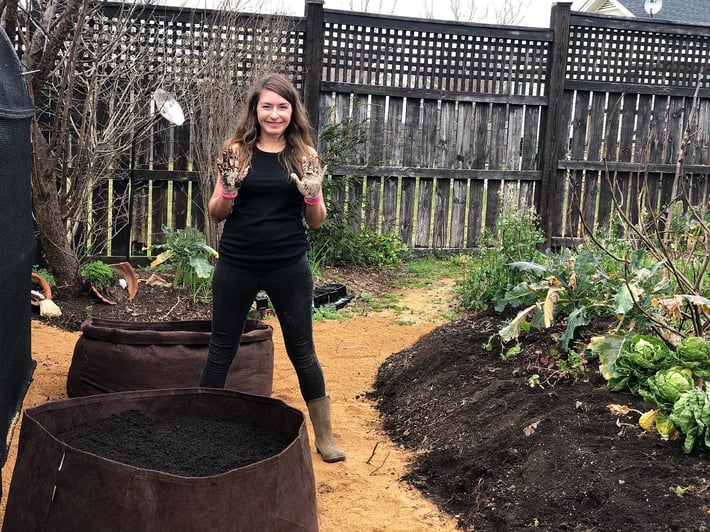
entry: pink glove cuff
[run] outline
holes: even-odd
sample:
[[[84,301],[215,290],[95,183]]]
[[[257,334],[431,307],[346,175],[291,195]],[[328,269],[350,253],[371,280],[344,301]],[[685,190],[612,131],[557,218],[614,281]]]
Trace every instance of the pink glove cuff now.
[[[320,192],[315,198],[304,197],[304,200],[305,204],[310,205],[316,205],[322,202],[323,200],[322,192]]]
[[[223,189],[220,189],[220,194],[223,198],[228,199],[233,199],[237,197],[238,195],[238,190],[237,190],[233,193],[230,194],[225,192]]]

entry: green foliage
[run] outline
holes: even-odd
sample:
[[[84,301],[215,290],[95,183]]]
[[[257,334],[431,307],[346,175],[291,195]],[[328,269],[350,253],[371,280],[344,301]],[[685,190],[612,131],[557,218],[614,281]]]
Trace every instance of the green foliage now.
[[[674,404],[669,419],[685,436],[683,447],[685,453],[690,453],[698,442],[707,449],[710,449],[710,382],[706,382],[704,388],[696,387],[682,393]]]
[[[452,279],[460,281],[465,269],[471,260],[469,255],[456,254],[443,256],[429,255],[413,258],[406,261],[404,276],[398,283],[403,286],[423,287],[431,285],[442,279]]]
[[[676,347],[676,358],[678,362],[682,367],[690,369],[696,377],[710,378],[710,343],[703,338],[699,337],[687,337],[680,342]]]
[[[191,290],[194,298],[205,297],[209,292],[209,284],[213,270],[210,260],[218,256],[217,251],[206,244],[203,234],[195,228],[187,227],[183,229],[174,230],[164,225],[162,229],[166,236],[166,243],[154,246],[154,249],[163,250],[151,263],[151,267],[156,267],[164,263],[172,264],[175,268],[174,287],[186,287]]]
[[[644,309],[651,308],[657,299],[669,294],[668,285],[661,271],[662,263],[658,262],[647,268],[648,258],[641,249],[628,264],[605,261],[606,255],[602,250],[587,251],[583,249],[575,253],[567,248],[557,253],[548,252],[541,263],[520,262],[510,263],[511,267],[525,273],[526,279],[503,293],[496,301],[496,308],[501,311],[507,304],[515,308],[526,306],[500,333],[505,341],[517,338],[524,322],[538,329],[549,328],[553,323],[564,321],[567,327],[559,340],[566,351],[595,318],[606,315],[614,315],[619,319],[617,328],[642,329],[649,324],[650,318]]]
[[[318,230],[308,229],[307,233],[310,242],[309,261],[315,272],[327,265],[343,262],[376,267],[397,266],[410,255],[408,247],[395,236],[388,234],[381,235],[369,228],[355,228],[351,221],[359,218],[359,212],[363,207],[362,201],[331,201],[335,194],[351,188],[350,184],[361,179],[354,176],[338,176],[337,182],[327,178],[323,183],[324,195],[329,216]],[[320,129],[319,148],[320,158],[330,167],[359,164],[361,148],[368,139],[367,120],[357,122],[351,119],[347,119],[334,123],[327,123]]]
[[[98,291],[103,291],[109,288],[118,278],[117,273],[107,265],[100,260],[96,260],[88,263],[83,266],[80,271],[80,275],[94,286]]]
[[[37,274],[43,278],[50,286],[56,286],[56,281],[54,275],[50,271],[45,268],[40,268],[36,265],[33,265],[33,272]]]
[[[627,390],[637,394],[641,386],[646,386],[647,380],[660,370],[672,367],[674,362],[670,350],[666,344],[656,336],[637,334],[623,341],[618,352],[606,353],[600,357],[601,364],[600,368],[610,390],[615,391],[622,391]]]
[[[710,362],[710,341],[696,337],[687,338],[677,345],[675,352],[656,336],[646,335],[635,335],[631,338],[608,337],[596,340],[591,347],[599,354],[601,374],[607,379],[609,389],[617,391],[630,391],[640,396],[654,409],[642,415],[638,423],[647,430],[654,426],[663,440],[675,438],[681,433],[685,436],[683,450],[689,454],[696,445],[710,449],[710,382],[704,382],[700,375],[705,373]]]
[[[500,214],[496,234],[486,229],[482,236],[477,249],[470,258],[465,267],[463,279],[457,286],[457,292],[460,298],[459,305],[466,310],[479,310],[485,308],[507,289],[524,280],[524,275],[517,270],[509,268],[508,264],[512,262],[537,260],[541,255],[538,248],[545,240],[544,235],[538,225],[538,219],[533,211],[519,212],[503,209]]]
[[[359,231],[349,226],[339,227],[333,224],[329,226],[327,222],[318,230],[312,233],[318,237],[312,238],[309,254],[309,260],[314,268],[318,268],[339,262],[345,262],[359,265],[377,267],[399,266],[410,257],[410,249],[396,237],[391,235],[380,235],[364,227]]]
[[[671,411],[675,402],[683,392],[690,390],[694,385],[693,374],[690,369],[677,366],[666,369],[661,369],[647,379],[645,387],[640,387],[638,391],[640,396],[649,404],[665,411]]]

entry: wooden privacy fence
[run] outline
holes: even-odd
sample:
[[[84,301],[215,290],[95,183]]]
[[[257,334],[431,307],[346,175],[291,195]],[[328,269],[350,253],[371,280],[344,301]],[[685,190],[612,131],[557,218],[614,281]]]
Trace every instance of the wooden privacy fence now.
[[[323,9],[322,0],[306,1],[306,18],[293,18],[289,48],[291,72],[317,128],[349,121],[363,128],[367,139],[352,155],[328,167],[333,184],[330,201],[356,207],[352,224],[397,236],[414,249],[463,249],[476,247],[484,228],[494,230],[502,209],[514,213],[533,208],[540,214],[549,243],[560,246],[583,234],[583,227],[604,228],[613,219],[611,194],[621,194],[632,217],[636,215],[634,199],[644,184],[652,205],[664,206],[670,201],[679,148],[690,117],[694,94],[699,96],[699,118],[683,156],[680,189],[688,190],[695,205],[708,206],[710,162],[710,80],[704,71],[710,49],[710,27],[651,20],[638,20],[572,13],[569,4],[554,5],[549,30],[400,18]],[[204,213],[188,157],[184,167],[141,172],[142,187],[131,241],[160,241],[160,225],[203,227]],[[129,238],[119,233],[112,236],[111,255],[120,255]],[[165,9],[161,23],[174,33],[179,13]],[[179,137],[181,146],[189,146],[189,132],[175,136],[164,135],[163,144]]]

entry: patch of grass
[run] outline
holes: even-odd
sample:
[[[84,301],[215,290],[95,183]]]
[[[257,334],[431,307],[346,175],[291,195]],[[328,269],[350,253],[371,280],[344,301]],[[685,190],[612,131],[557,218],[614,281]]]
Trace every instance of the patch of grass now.
[[[428,286],[437,280],[444,278],[459,279],[463,277],[465,266],[468,260],[467,255],[452,255],[445,257],[428,256],[415,258],[407,262],[403,272],[404,274],[403,278],[397,282],[397,287],[407,287],[420,288]]]
[[[315,322],[325,320],[332,320],[343,321],[348,319],[352,317],[352,314],[349,309],[345,308],[345,309],[338,310],[333,307],[323,306],[314,309],[313,320]]]
[[[395,309],[397,304],[397,300],[396,296],[390,293],[383,293],[377,299],[371,296],[369,300],[365,300],[362,296],[360,299],[366,303],[366,309],[373,311],[378,311],[386,309]]]

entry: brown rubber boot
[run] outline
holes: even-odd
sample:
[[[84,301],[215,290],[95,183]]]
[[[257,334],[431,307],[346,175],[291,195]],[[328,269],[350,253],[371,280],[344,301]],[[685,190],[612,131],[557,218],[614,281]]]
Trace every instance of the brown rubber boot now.
[[[315,435],[315,445],[323,460],[328,463],[336,462],[345,460],[345,454],[335,441],[332,432],[330,412],[330,401],[328,396],[307,402],[308,409]]]

